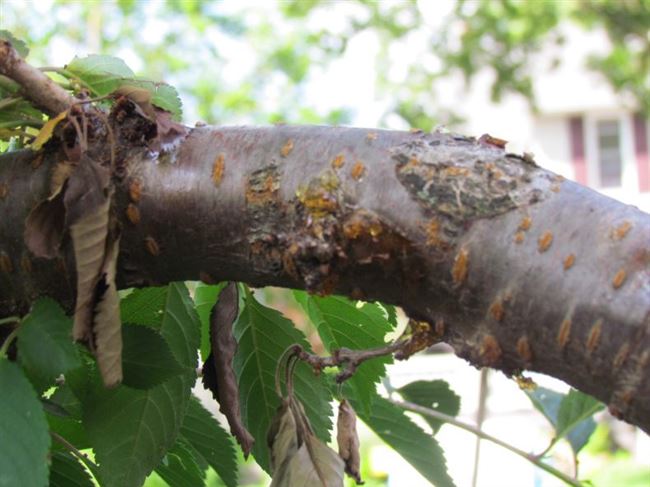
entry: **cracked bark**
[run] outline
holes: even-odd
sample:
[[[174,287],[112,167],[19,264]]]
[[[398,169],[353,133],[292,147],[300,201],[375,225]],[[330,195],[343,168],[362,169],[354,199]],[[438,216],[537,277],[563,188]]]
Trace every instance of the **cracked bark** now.
[[[476,366],[488,366],[512,373],[524,370],[539,371],[561,379],[607,403],[614,414],[650,432],[650,216],[541,169],[525,158],[512,155],[490,142],[450,134],[382,131],[342,128],[277,126],[266,128],[194,128],[179,147],[157,156],[142,148],[130,148],[117,180],[116,210],[123,224],[117,277],[120,287],[160,285],[176,280],[243,281],[255,286],[274,285],[383,301],[402,306],[413,319],[425,321],[462,356]],[[75,283],[72,268],[62,259],[47,260],[31,257],[23,242],[24,220],[31,209],[48,194],[50,174],[58,156],[51,154],[38,166],[36,153],[26,151],[0,157],[0,186],[5,189],[0,200],[0,317],[25,312],[36,297],[48,294],[72,310]]]

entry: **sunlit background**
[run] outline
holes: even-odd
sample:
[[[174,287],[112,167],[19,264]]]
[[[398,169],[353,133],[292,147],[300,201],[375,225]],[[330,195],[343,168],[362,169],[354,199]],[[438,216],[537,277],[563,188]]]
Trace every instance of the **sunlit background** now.
[[[121,57],[140,76],[168,82],[179,89],[184,108],[184,121],[190,125],[198,121],[219,125],[288,123],[332,124],[399,129],[442,127],[476,136],[486,133],[509,141],[508,150],[533,153],[540,165],[650,213],[649,115],[650,111],[650,0],[559,1],[534,0],[416,1],[230,1],[134,0],[108,1],[0,0],[0,28],[11,30],[30,44],[30,63],[41,66],[63,66],[75,56],[98,53]],[[514,382],[497,373],[482,374],[442,347],[390,368],[389,389],[417,379],[445,378],[462,398],[461,418],[526,451],[542,453],[552,436],[551,427]],[[591,479],[597,487],[650,486],[650,441],[647,435],[602,413],[595,433],[579,456],[580,478]],[[448,468],[458,486],[549,487],[561,482],[499,447],[481,441],[480,454],[473,436],[447,425],[436,435],[446,454]],[[412,486],[429,485],[401,458],[365,429],[363,433],[363,473],[368,485]],[[304,321],[286,292],[264,292],[266,300],[297,321]],[[570,448],[562,442],[550,452],[548,461],[569,474],[575,467]],[[242,485],[268,485],[268,478],[248,463],[242,465]],[[548,378],[533,376],[537,383],[565,392],[567,386]],[[147,486],[165,485],[153,475]],[[222,485],[212,472],[208,485]]]

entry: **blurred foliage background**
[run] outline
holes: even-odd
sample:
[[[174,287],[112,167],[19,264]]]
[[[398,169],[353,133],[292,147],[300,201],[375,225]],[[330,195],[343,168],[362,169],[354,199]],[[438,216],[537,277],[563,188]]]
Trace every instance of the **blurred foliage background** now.
[[[589,58],[583,69],[594,71],[646,114],[650,114],[650,0],[559,0],[389,1],[353,0],[346,1],[304,0],[262,1],[136,0],[99,1],[63,0],[1,0],[0,26],[26,41],[31,49],[29,61],[38,66],[62,66],[76,56],[98,53],[121,57],[139,75],[168,82],[179,90],[188,124],[200,120],[209,124],[294,123],[348,124],[403,129],[414,127],[429,130],[440,123],[452,127],[462,122],[461,100],[449,100],[436,88],[441,81],[471,84],[479,73],[489,72],[493,101],[512,95],[524,97],[535,108],[533,68],[540,50],[565,44],[563,26],[570,24],[585,30],[605,30],[610,49]],[[626,449],[612,438],[607,425],[601,425],[585,453],[611,465],[596,485],[611,486],[627,471],[626,485],[648,486],[647,471],[630,466]],[[551,71],[563,63],[560,50],[547,69]],[[368,485],[385,485],[365,471]],[[209,478],[209,485],[220,485],[217,477]],[[159,485],[154,477],[148,485]]]
[[[186,108],[186,121],[220,124],[285,122],[294,123],[363,124],[393,128],[419,127],[427,131],[440,122],[452,126],[461,121],[452,102],[436,94],[436,81],[452,78],[467,84],[482,70],[491,72],[493,100],[514,93],[527,98],[534,108],[535,96],[531,70],[541,49],[566,42],[562,27],[569,23],[586,30],[605,29],[610,41],[610,49],[589,59],[585,68],[599,73],[620,92],[632,97],[641,108],[650,114],[650,0],[595,0],[533,1],[491,0],[389,1],[356,0],[342,1],[306,0],[261,1],[139,0],[98,1],[64,0],[4,0],[0,5],[0,23],[31,45],[30,62],[39,65],[63,65],[75,55],[98,53],[122,57],[138,75],[164,80],[178,88]],[[558,57],[548,69],[563,63]]]

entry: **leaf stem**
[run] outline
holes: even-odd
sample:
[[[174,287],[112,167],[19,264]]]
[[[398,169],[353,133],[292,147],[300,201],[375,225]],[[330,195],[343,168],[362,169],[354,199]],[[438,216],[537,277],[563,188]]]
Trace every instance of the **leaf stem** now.
[[[536,456],[519,449],[495,437],[488,434],[476,427],[459,421],[453,417],[425,407],[406,401],[400,401],[389,399],[389,401],[397,406],[409,411],[443,421],[473,434],[481,438],[496,444],[525,459],[559,479],[572,486],[577,487],[583,487],[582,483],[548,464],[543,462]]]
[[[89,459],[87,455],[83,453],[59,434],[53,431],[49,431],[52,438],[63,446],[81,461],[88,469],[93,476],[97,482],[99,477],[99,473],[98,466],[93,461]]]
[[[6,357],[10,346],[16,337],[18,333],[19,327],[16,327],[15,329],[10,332],[7,336],[5,340],[0,348],[0,357]]]
[[[10,317],[1,318],[0,321],[0,325],[2,325],[12,323],[20,322],[20,318],[17,316],[8,316]]]

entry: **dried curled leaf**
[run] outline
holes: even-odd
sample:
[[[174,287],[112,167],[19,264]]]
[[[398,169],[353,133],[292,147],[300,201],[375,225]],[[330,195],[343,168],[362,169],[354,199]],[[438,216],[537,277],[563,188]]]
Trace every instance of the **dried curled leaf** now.
[[[203,366],[203,384],[205,388],[210,390],[220,405],[220,410],[228,420],[231,432],[235,437],[240,445],[246,458],[250,453],[255,440],[242,422],[239,400],[239,389],[236,375],[233,368],[233,361],[237,348],[237,343],[233,335],[233,326],[238,314],[239,295],[236,283],[230,282],[221,292],[212,310],[210,317],[210,334],[211,352]]]
[[[360,474],[360,451],[359,453],[360,444],[356,427],[356,415],[352,407],[348,401],[344,399],[340,402],[337,423],[337,439],[339,455],[345,462],[345,472],[349,475],[354,478],[357,484],[363,484]]]
[[[85,342],[96,355],[100,371],[105,385],[112,386],[116,385],[122,380],[121,359],[122,342],[119,315],[119,302],[115,285],[115,267],[117,259],[117,238],[114,232],[110,232],[110,208],[112,192],[110,186],[110,175],[108,170],[86,156],[82,156],[80,163],[75,171],[70,175],[64,196],[66,226],[69,226],[75,259],[77,279],[77,291],[73,329],[73,339]]]
[[[268,437],[268,441],[271,452],[273,480],[270,487],[314,486],[331,487],[343,487],[343,475],[344,465],[343,460],[330,448],[318,439],[313,433],[308,420],[300,403],[292,398],[286,398],[283,402],[272,422]]]

